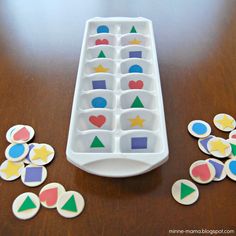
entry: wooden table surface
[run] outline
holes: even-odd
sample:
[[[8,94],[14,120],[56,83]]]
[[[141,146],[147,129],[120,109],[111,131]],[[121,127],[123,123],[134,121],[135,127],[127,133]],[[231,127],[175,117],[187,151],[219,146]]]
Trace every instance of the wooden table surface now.
[[[9,182],[0,180],[0,235],[84,235],[88,236],[107,235],[137,235],[141,236],[168,235],[170,229],[235,229],[236,191],[236,184],[228,178],[221,182],[215,182],[205,186],[199,184],[200,200],[192,206],[183,206],[174,201],[170,193],[172,184],[180,178],[190,179],[188,172],[192,161],[208,158],[198,148],[196,140],[187,133],[187,123],[194,119],[203,119],[211,124],[214,134],[226,138],[228,134],[218,131],[213,125],[212,119],[217,113],[224,112],[236,116],[236,0],[205,0],[155,1],[124,0],[114,1],[97,0],[75,1],[55,0],[49,1],[9,0],[0,2],[0,124],[0,138],[1,162],[5,161],[4,152],[8,144],[5,138],[6,130],[16,123],[30,124],[36,131],[35,142],[43,142],[51,144],[56,150],[56,158],[48,167],[47,183],[56,181],[64,185],[66,189],[79,191],[86,198],[86,207],[82,215],[74,219],[64,219],[56,211],[42,208],[36,217],[28,221],[21,221],[15,218],[11,210],[12,203],[16,196],[28,190],[38,194],[41,187],[31,188],[24,186],[20,180]],[[145,16],[153,21],[157,47],[167,126],[170,153],[168,162],[159,168],[141,176],[123,179],[114,179],[98,177],[84,172],[69,163],[66,159],[65,153],[71,109],[85,21],[93,16]]]

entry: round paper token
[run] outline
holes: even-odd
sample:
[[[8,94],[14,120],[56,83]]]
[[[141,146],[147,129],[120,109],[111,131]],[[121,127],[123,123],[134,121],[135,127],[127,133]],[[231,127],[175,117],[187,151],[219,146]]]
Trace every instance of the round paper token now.
[[[199,160],[195,162],[190,166],[190,168],[189,172],[192,179],[196,182],[202,184],[206,184],[211,182],[214,178],[216,173],[215,169],[212,164],[211,164],[207,161],[203,160]]]
[[[216,173],[214,178],[213,181],[220,181],[224,179],[225,179],[226,175],[224,163],[221,161],[217,159],[213,158],[210,158],[206,160],[211,164],[212,164],[215,169],[215,171]]]
[[[65,193],[65,189],[61,184],[57,183],[50,183],[46,185],[40,190],[39,197],[40,201],[43,206],[47,208],[56,208],[58,200],[63,193]]]
[[[10,136],[10,140],[11,138],[12,142],[17,143],[24,143],[28,142],[33,138],[35,133],[33,128],[31,126],[25,125],[19,125],[19,126],[15,128],[12,132]]]
[[[228,177],[233,180],[236,181],[236,159],[230,159],[226,161],[225,164],[225,170]]]
[[[204,138],[198,140],[198,145],[201,151],[205,153],[206,154],[211,155],[211,154],[208,149],[207,146],[207,145],[209,141],[210,140],[214,137],[216,136],[210,135],[208,137]]]
[[[230,145],[231,147],[231,151],[232,149],[230,156],[228,157],[232,158],[236,158],[236,139],[228,139],[227,141]]]
[[[53,160],[55,153],[54,149],[50,146],[50,145],[42,143],[44,144],[35,144],[35,145],[32,149],[29,155],[29,158],[32,163],[38,165],[45,165],[49,163]]]
[[[190,205],[194,203],[198,200],[199,196],[199,191],[196,185],[192,182],[188,180],[184,179],[180,179],[174,183],[171,190],[173,198],[179,203],[185,205]]]
[[[231,116],[227,114],[221,113],[219,114],[218,114],[214,117],[213,121],[215,125],[219,130],[227,132],[231,131],[236,127],[236,123],[234,118]]]
[[[188,125],[188,130],[191,135],[198,138],[204,138],[210,135],[211,131],[211,128],[209,124],[202,120],[195,120],[191,121]]]
[[[231,146],[225,139],[217,137],[214,137],[208,142],[207,147],[210,153],[214,156],[218,158],[223,158],[227,157],[231,154],[232,148],[231,150]]]
[[[11,161],[16,162],[23,160],[26,156],[28,154],[29,150],[28,144],[19,144],[13,143],[11,144],[6,148],[5,153],[6,158]]]
[[[12,210],[15,216],[20,219],[25,220],[33,218],[38,212],[40,208],[40,203],[39,199],[37,195],[31,192],[25,192],[17,197],[14,201],[12,205]]]
[[[11,135],[13,131],[17,128],[21,127],[23,125],[15,125],[10,128],[8,130],[6,134],[6,138],[9,143],[13,143],[12,138],[11,140]]]
[[[16,179],[20,177],[21,174],[24,169],[24,163],[22,162],[13,162],[9,160],[5,160],[1,165],[0,168],[0,172],[1,178],[7,181],[11,181]]]
[[[32,143],[28,144],[29,147],[29,151],[24,160],[23,160],[25,164],[31,164],[31,162],[29,156],[30,153],[32,149],[37,143]]]
[[[232,130],[229,134],[229,139],[235,139],[236,141],[236,129],[234,130]]]
[[[78,216],[83,211],[85,204],[85,203],[84,199],[80,193],[73,191],[68,191],[61,195],[58,201],[57,206],[57,210],[59,214],[66,218],[72,218]]]
[[[31,164],[29,165],[27,165],[23,170],[21,174],[21,179],[24,185],[31,187],[35,187],[38,186],[44,182],[47,176],[47,171],[45,167],[43,166],[39,166]]]

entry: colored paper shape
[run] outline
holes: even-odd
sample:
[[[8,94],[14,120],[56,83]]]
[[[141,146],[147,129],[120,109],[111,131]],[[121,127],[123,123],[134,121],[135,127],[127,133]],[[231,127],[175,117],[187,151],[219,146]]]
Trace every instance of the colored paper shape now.
[[[133,25],[130,31],[130,33],[137,33],[137,31],[135,27]]]
[[[106,120],[106,117],[102,115],[98,115],[100,116],[90,116],[89,119],[90,123],[91,123],[96,126],[100,128],[101,127],[102,127]]]
[[[142,128],[143,128],[143,124],[145,120],[143,119],[141,119],[141,118],[138,114],[135,118],[131,119],[128,120],[131,122],[131,125],[129,126],[134,127],[138,126]]]
[[[231,161],[229,164],[229,168],[232,173],[232,174],[236,175],[236,161]]]
[[[224,165],[220,164],[221,163],[216,162],[213,160],[209,160],[209,164],[210,162],[214,167],[216,172],[215,177],[219,179],[221,177],[223,169],[224,169]]]
[[[36,208],[36,205],[35,204],[29,196],[28,195],[22,204],[17,211],[20,212],[25,211],[27,210]]]
[[[135,80],[130,80],[128,84],[129,88],[132,89],[142,89],[144,84],[143,85],[143,81],[141,80],[133,81]]]
[[[129,54],[129,58],[142,58],[142,51],[130,51]]]
[[[58,195],[58,188],[56,187],[54,188],[52,188],[44,190],[44,191],[39,194],[39,198],[41,202],[45,202],[47,206],[52,206],[56,204],[57,203]]]
[[[134,39],[128,42],[130,43],[128,44],[132,44],[137,45],[141,44],[141,40],[136,39]]]
[[[7,164],[6,168],[2,169],[1,172],[4,173],[5,173],[7,179],[13,176],[19,176],[19,172],[22,167],[22,164],[20,163],[8,161]]]
[[[17,158],[21,156],[22,156],[25,151],[25,148],[23,144],[14,144],[9,150],[9,156],[13,158]]]
[[[131,108],[144,108],[144,106],[141,101],[139,97],[137,95],[131,106]]]
[[[90,148],[100,148],[105,147],[103,143],[101,141],[97,136],[95,136],[90,146]]]
[[[195,166],[192,170],[192,175],[195,177],[199,178],[203,181],[206,181],[210,179],[211,175],[209,168],[207,164],[203,164]]]
[[[25,177],[24,181],[27,182],[40,182],[42,179],[42,171],[43,171],[42,167],[38,167],[40,166],[36,167],[29,167],[27,168],[26,166],[25,173]]]
[[[217,120],[215,121],[221,125],[223,129],[227,128],[231,128],[233,129],[234,127],[233,122],[234,124],[234,120],[226,115],[223,115],[223,118],[219,120]]]
[[[106,56],[102,50],[101,50],[98,56],[98,58],[106,58]]]
[[[205,126],[203,123],[194,123],[192,127],[193,132],[194,132],[199,135],[203,135],[204,134],[208,131],[207,130],[206,124]]]
[[[217,141],[212,141],[210,144],[210,151],[218,151],[223,155],[225,155],[225,151],[228,147],[229,146],[225,144],[220,140],[215,140]]]
[[[109,70],[110,69],[103,66],[104,65],[99,64],[98,66],[94,68],[96,74],[97,73],[107,73]]]
[[[77,208],[74,195],[72,195],[67,202],[63,205],[61,209],[73,212],[77,212],[78,211]]]
[[[110,42],[106,39],[98,39],[95,41],[95,45],[108,45],[109,43]]]
[[[232,151],[233,156],[236,156],[236,145],[231,143],[230,143]]]
[[[102,26],[97,27],[97,33],[109,33],[109,29],[108,26],[104,25],[100,25]]]
[[[107,102],[105,98],[101,97],[94,97],[96,98],[92,99],[92,103],[91,101],[93,107],[96,108],[105,108],[107,106]]]
[[[51,156],[49,155],[53,154],[53,152],[47,149],[48,148],[44,145],[39,148],[36,148],[33,150],[35,154],[33,154],[35,155],[31,157],[32,160],[36,160],[40,159],[44,162],[47,162],[48,156]]]
[[[104,80],[96,80],[92,81],[93,90],[94,89],[106,89],[106,81]]]
[[[131,149],[147,149],[147,137],[132,137],[131,140]]]
[[[129,73],[143,73],[143,70],[141,66],[136,64],[134,65],[132,65],[129,69]]]
[[[208,136],[208,137],[201,140],[200,141],[201,144],[206,151],[209,152],[207,145],[209,141],[213,138],[212,136]]]
[[[188,196],[195,191],[196,191],[195,189],[183,183],[181,183],[180,196],[180,198],[181,200]]]
[[[29,143],[29,151],[26,157],[24,158],[27,159],[30,163],[31,161],[29,157],[30,152],[34,147],[35,145],[31,143],[30,145]]]
[[[28,130],[27,131],[26,127],[23,127],[17,131],[13,136],[13,138],[15,141],[19,141],[21,140],[25,141],[29,139],[30,138],[30,134]]]
[[[233,134],[231,137],[232,139],[236,139],[236,134]]]

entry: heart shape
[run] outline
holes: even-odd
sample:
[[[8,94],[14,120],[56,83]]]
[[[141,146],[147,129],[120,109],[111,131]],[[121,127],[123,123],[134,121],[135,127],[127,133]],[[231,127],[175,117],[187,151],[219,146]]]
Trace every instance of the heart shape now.
[[[231,136],[232,139],[236,139],[236,134],[235,134]]]
[[[17,131],[16,132],[15,134],[14,132],[13,139],[16,141],[22,140],[24,141],[28,140],[30,138],[30,134],[26,127],[23,127]]]
[[[198,177],[199,178],[203,181],[205,181],[209,180],[209,179],[211,176],[210,170],[209,169],[208,164],[200,164],[202,165],[195,166],[192,170],[192,174],[194,177]]]
[[[41,202],[45,202],[47,206],[52,206],[56,204],[57,203],[58,195],[58,189],[56,188],[49,188],[51,189],[47,189],[39,194],[39,198]]]
[[[91,116],[89,117],[89,121],[94,125],[100,128],[105,122],[106,121],[106,117],[102,115],[98,115],[100,116]]]
[[[231,172],[235,175],[236,175],[236,161],[231,161],[229,165],[229,168]]]
[[[97,39],[95,42],[96,45],[98,45],[107,44],[105,45],[109,44],[109,41],[107,39]]]
[[[142,89],[144,84],[143,85],[143,81],[142,80],[138,80],[136,81],[132,80],[128,82],[130,83],[128,85],[130,89]]]

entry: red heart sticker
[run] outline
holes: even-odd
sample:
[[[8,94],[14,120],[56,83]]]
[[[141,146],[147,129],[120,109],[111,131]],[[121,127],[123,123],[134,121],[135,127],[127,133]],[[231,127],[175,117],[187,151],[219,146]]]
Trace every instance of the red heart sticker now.
[[[109,41],[106,39],[97,39],[95,42],[96,45],[109,44]]]
[[[26,127],[23,127],[17,131],[13,136],[13,139],[16,141],[22,140],[25,141],[29,139],[30,138],[30,134],[28,130],[27,131]]]
[[[89,117],[89,121],[94,125],[100,128],[105,122],[106,121],[106,117],[102,115],[98,115],[100,116],[91,116]]]
[[[236,139],[236,134],[235,134],[231,136],[232,139]]]
[[[143,81],[142,80],[138,80],[136,81],[132,80],[128,82],[130,83],[128,84],[130,89],[142,89],[144,84],[143,85]]]
[[[199,178],[203,181],[206,181],[210,179],[211,175],[208,165],[209,164],[202,164],[200,165],[199,165],[193,168],[192,171],[192,175],[197,178]]]
[[[47,206],[52,206],[56,204],[57,203],[58,195],[58,189],[56,188],[50,188],[52,189],[47,189],[39,194],[39,198],[41,202],[45,202]]]

